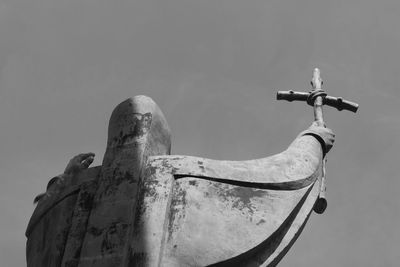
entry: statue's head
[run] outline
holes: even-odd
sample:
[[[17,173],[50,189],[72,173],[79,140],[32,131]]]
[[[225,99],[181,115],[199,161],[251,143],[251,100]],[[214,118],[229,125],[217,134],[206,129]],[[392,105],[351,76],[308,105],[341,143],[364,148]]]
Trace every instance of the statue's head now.
[[[144,143],[150,143],[153,149],[159,150],[160,154],[170,154],[171,138],[170,129],[163,114],[158,106],[150,97],[140,95],[128,99],[119,104],[114,110],[111,116],[108,131],[108,140],[107,145],[108,149],[117,147],[130,146],[138,146]]]

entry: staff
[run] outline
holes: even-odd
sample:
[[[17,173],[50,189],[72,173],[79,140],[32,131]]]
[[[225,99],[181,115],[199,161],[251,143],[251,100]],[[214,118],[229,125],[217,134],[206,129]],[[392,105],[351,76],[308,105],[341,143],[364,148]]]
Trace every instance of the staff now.
[[[328,96],[326,92],[322,88],[323,81],[322,81],[319,68],[315,68],[313,72],[313,76],[311,81],[312,89],[309,93],[305,92],[285,91],[277,91],[277,100],[286,100],[290,102],[295,101],[306,101],[309,105],[313,106],[314,114],[314,120],[318,126],[326,127],[323,118],[323,105],[331,106],[336,108],[340,111],[344,109],[354,112],[358,110],[359,105],[353,102],[345,100],[340,97],[336,97]],[[320,180],[320,191],[319,196],[314,206],[314,211],[319,214],[323,213],[327,207],[325,179],[326,179],[326,159],[325,155],[322,164],[322,174]]]

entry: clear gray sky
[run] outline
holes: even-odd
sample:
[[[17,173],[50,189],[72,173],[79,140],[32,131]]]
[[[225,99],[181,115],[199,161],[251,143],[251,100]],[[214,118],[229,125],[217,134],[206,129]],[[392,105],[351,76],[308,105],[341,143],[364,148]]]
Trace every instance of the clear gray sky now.
[[[185,0],[0,0],[0,242],[0,265],[7,267],[25,267],[25,229],[34,208],[32,199],[45,189],[48,179],[62,172],[69,159],[77,153],[93,151],[96,155],[95,166],[101,163],[105,148],[108,121],[114,107],[126,98],[145,93],[157,102],[165,114],[173,133],[173,153],[193,155],[217,159],[243,160],[263,157],[283,151],[298,133],[312,122],[312,109],[303,103],[277,102],[275,98],[275,91],[293,89],[303,91],[310,89],[309,82],[314,66],[321,69],[325,91],[334,96],[340,96],[359,103],[360,109],[358,114],[326,108],[325,118],[338,137],[329,157],[327,168],[328,190],[328,208],[324,215],[313,214],[301,236],[279,266],[398,266],[400,259],[399,201],[400,95],[400,2],[356,0],[337,1]]]

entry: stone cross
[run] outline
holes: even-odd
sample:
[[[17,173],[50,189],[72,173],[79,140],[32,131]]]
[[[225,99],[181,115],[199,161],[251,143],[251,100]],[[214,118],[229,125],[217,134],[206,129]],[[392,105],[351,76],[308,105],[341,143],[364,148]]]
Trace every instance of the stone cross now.
[[[170,155],[170,131],[164,116],[153,100],[145,96],[137,96],[120,103],[112,113],[109,125],[107,146],[102,165],[86,169],[73,174],[67,179],[61,178],[50,185],[47,193],[40,199],[27,228],[27,267],[45,266],[58,267],[112,267],[143,266],[147,267],[204,266],[275,266],[287,252],[302,230],[319,196],[323,159],[333,141],[333,133],[328,129],[314,124],[295,139],[284,152],[269,157],[245,161],[222,161],[190,156]]]

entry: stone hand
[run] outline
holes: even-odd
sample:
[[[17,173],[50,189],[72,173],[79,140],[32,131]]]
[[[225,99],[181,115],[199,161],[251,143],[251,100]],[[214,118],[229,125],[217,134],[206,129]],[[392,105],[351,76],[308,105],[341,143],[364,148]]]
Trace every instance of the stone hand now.
[[[322,138],[325,144],[325,153],[328,153],[332,147],[335,140],[335,135],[332,130],[319,125],[318,122],[313,122],[306,132],[313,133],[317,135]]]
[[[35,197],[34,202],[34,204],[38,203],[41,199],[48,197],[49,197],[53,194],[55,190],[58,191],[54,188],[61,186],[64,182],[64,178],[69,177],[76,174],[80,171],[88,168],[93,161],[94,159],[95,154],[93,153],[82,153],[72,158],[69,162],[64,172],[64,174],[54,177],[48,182],[47,188],[45,193],[42,193]]]
[[[94,159],[95,154],[93,153],[82,153],[72,158],[69,162],[64,172],[64,174],[71,175],[75,174],[84,169],[87,169],[93,161]]]

